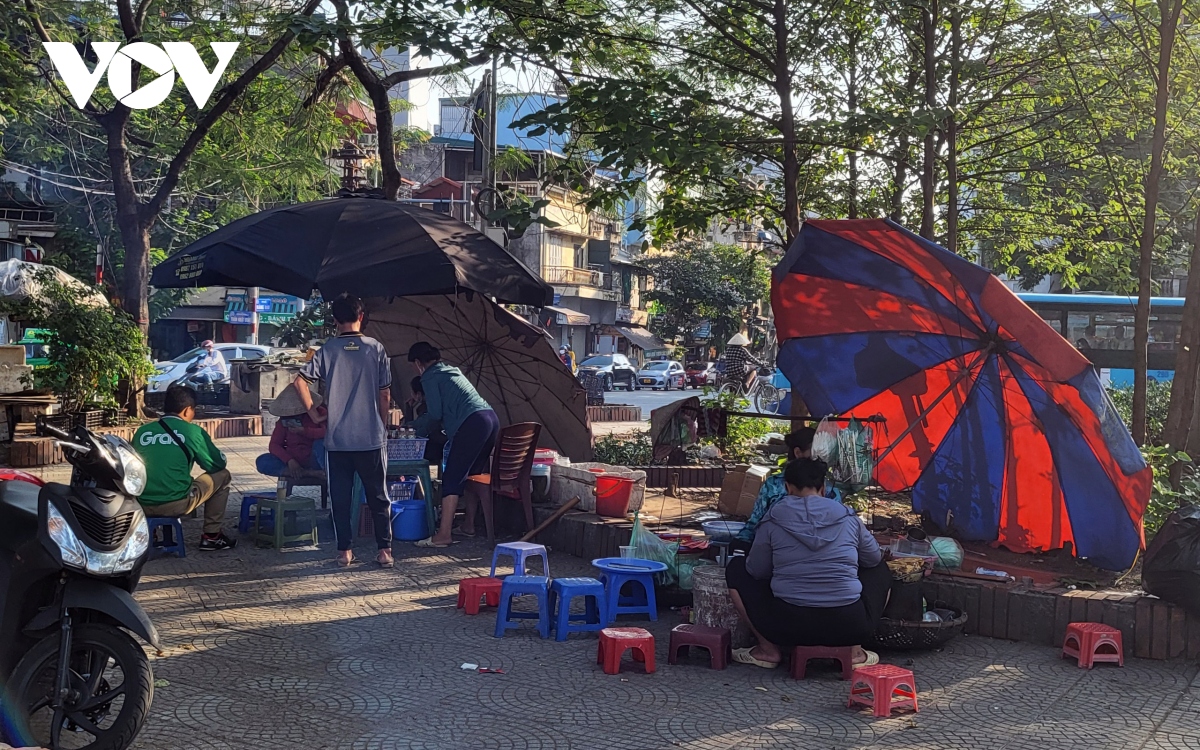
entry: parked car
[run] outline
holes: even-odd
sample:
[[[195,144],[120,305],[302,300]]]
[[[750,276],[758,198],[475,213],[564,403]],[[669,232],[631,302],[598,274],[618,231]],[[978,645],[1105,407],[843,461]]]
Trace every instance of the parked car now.
[[[186,375],[191,364],[206,354],[203,348],[196,348],[171,360],[155,363],[157,372],[148,379],[147,393],[156,393],[165,392],[169,386],[180,380]],[[223,355],[227,363],[235,359],[258,359],[266,357],[270,352],[271,347],[264,345],[253,345],[233,343],[221,343],[214,346]]]
[[[688,384],[697,389],[709,385],[717,385],[718,379],[714,362],[694,362],[686,365],[686,372]]]
[[[579,363],[577,376],[581,379],[586,375],[594,375],[600,379],[605,391],[611,390],[619,384],[630,390],[638,390],[637,370],[624,354],[606,354],[604,355],[593,355]]]
[[[683,365],[677,361],[655,361],[646,363],[637,374],[638,384],[656,389],[669,390],[674,387],[684,390],[687,384],[687,376]]]

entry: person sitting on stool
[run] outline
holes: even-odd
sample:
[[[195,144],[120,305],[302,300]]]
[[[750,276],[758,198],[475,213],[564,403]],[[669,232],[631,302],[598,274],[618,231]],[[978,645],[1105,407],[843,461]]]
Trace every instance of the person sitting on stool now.
[[[301,402],[294,384],[289,384],[272,402],[268,410],[273,415],[279,418],[272,432],[268,453],[260,455],[255,462],[259,473],[268,476],[295,479],[325,479],[325,457],[324,438],[326,430],[327,411],[322,404],[321,394],[313,393],[311,397],[321,422],[314,421]]]
[[[798,646],[855,646],[854,666],[878,664],[878,655],[860,648],[874,633],[887,603],[892,577],[877,543],[853,510],[837,501],[823,496],[827,466],[823,461],[798,458],[787,465],[784,476],[789,494],[771,508],[758,528],[748,557],[732,557],[726,568],[726,578],[735,608],[759,640],[756,646],[733,651],[734,661],[765,668],[778,667],[784,652]]]
[[[163,418],[140,427],[134,435],[133,445],[147,466],[147,485],[139,500],[147,517],[177,518],[192,513],[199,505],[204,505],[204,520],[200,551],[218,551],[235,548],[237,540],[226,535],[222,528],[230,489],[231,475],[227,469],[225,455],[216,448],[207,432],[194,424],[196,400],[195,390],[184,386],[172,386],[166,391]],[[193,480],[191,474],[193,463],[205,472]]]

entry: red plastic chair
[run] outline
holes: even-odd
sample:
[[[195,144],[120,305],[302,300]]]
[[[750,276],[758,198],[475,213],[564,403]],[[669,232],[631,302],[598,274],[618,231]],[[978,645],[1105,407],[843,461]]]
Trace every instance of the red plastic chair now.
[[[621,660],[625,651],[632,649],[634,661],[644,663],[645,673],[652,673],[656,671],[654,638],[652,634],[642,628],[630,627],[619,627],[601,629],[598,646],[597,663],[602,664],[605,674],[614,675],[619,673]]]
[[[877,664],[855,669],[851,690],[847,705],[852,708],[855,704],[872,707],[874,717],[888,717],[895,708],[910,708],[915,712],[919,711],[915,681],[912,671],[887,664]]]
[[[469,615],[478,615],[480,610],[482,600],[488,607],[498,607],[502,585],[502,581],[498,578],[487,577],[460,579],[457,608],[462,609]]]
[[[1068,625],[1063,644],[1062,657],[1076,658],[1079,668],[1091,669],[1095,663],[1115,663],[1123,667],[1123,649],[1122,634],[1119,629],[1101,623],[1077,622]]]
[[[490,491],[486,492],[482,507],[489,544],[494,541],[493,501],[495,496],[519,500],[523,505],[527,531],[534,528],[532,501],[531,473],[541,427],[539,423],[527,422],[510,425],[500,430],[491,461],[491,470],[489,474],[471,478],[489,485]]]

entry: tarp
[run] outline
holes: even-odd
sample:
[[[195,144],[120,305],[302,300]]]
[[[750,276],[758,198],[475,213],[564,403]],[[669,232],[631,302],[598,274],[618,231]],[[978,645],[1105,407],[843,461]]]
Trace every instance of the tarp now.
[[[778,364],[813,415],[885,416],[887,426],[875,441],[881,452],[876,481],[891,492],[912,487],[914,509],[962,539],[996,541],[1017,552],[1073,546],[1074,553],[1110,570],[1128,568],[1144,543],[1142,521],[1151,490],[1151,472],[1088,361],[989,272],[887,220],[808,221],[772,276],[772,302],[780,346]]]
[[[647,354],[660,353],[664,353],[668,351],[667,345],[659,339],[643,329],[622,327],[616,327],[617,331],[632,344],[644,350]]]
[[[41,274],[50,274],[61,284],[69,288],[77,290],[83,302],[99,307],[108,306],[109,302],[102,294],[57,267],[13,259],[0,262],[0,298],[11,299],[42,298],[42,281],[37,277]]]
[[[578,326],[590,325],[590,315],[571,309],[548,305],[543,308],[556,314],[561,318],[557,323],[561,325]]]

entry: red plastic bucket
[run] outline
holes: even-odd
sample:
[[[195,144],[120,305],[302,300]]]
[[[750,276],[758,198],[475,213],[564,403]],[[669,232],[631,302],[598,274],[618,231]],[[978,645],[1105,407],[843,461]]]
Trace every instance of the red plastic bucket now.
[[[623,518],[627,515],[635,480],[618,475],[608,474],[601,474],[596,477],[596,515],[607,517]]]

